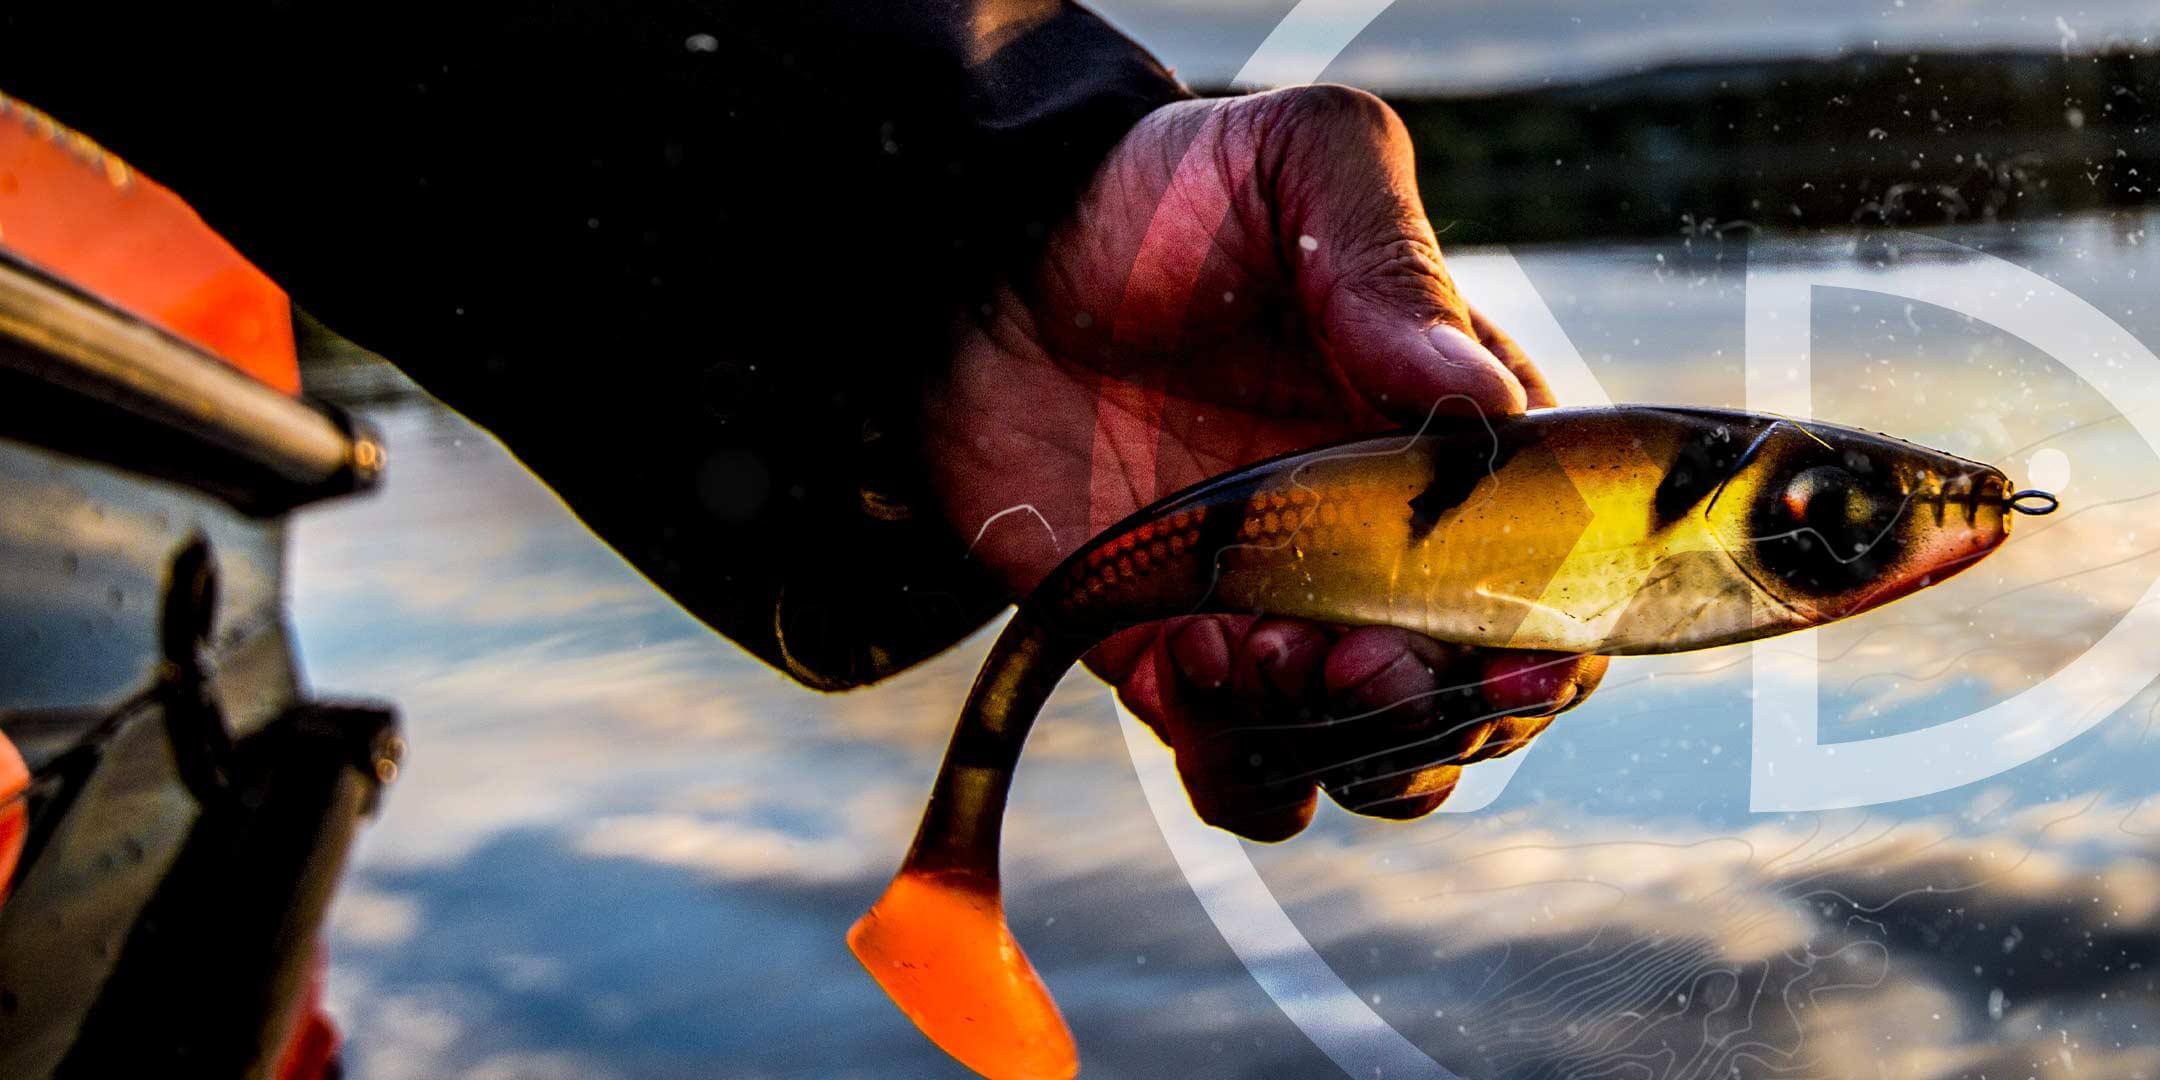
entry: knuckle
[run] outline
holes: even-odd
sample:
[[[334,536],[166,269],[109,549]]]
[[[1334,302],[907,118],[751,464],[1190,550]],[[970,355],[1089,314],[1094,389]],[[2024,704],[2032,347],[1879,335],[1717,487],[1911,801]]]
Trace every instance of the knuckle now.
[[[1408,282],[1416,284],[1421,290],[1430,290],[1443,264],[1437,243],[1413,229],[1397,227],[1388,230],[1364,248],[1361,265],[1357,267],[1361,279],[1374,283]]]
[[[1381,238],[1366,247],[1348,277],[1360,291],[1390,307],[1410,311],[1429,317],[1452,311],[1459,305],[1445,271],[1438,243],[1410,222],[1398,222],[1381,231]]]
[[[1281,89],[1253,97],[1246,112],[1252,139],[1268,149],[1269,174],[1287,173],[1297,176],[1330,176],[1344,173],[1381,173],[1406,170],[1412,153],[1409,132],[1391,106],[1368,92],[1330,83]]]
[[[1372,131],[1401,130],[1401,121],[1391,106],[1370,92],[1338,84],[1315,84],[1279,91],[1283,96],[1283,119],[1292,122],[1321,122]]]
[[[1578,705],[1601,685],[1609,667],[1610,657],[1597,655],[1585,658],[1579,669],[1576,681],[1577,696],[1568,708]]]

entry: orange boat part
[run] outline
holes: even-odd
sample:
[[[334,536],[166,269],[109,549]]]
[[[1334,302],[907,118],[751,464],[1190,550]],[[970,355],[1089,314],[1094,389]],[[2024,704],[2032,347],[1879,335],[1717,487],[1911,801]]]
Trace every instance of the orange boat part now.
[[[31,778],[25,762],[11,741],[0,735],[0,904],[4,904],[10,890],[14,874],[24,846],[27,827],[27,790]]]
[[[0,94],[0,249],[83,291],[194,344],[271,387],[292,395],[301,389],[288,299],[286,293],[212,230],[184,201],[88,139],[27,104]]]

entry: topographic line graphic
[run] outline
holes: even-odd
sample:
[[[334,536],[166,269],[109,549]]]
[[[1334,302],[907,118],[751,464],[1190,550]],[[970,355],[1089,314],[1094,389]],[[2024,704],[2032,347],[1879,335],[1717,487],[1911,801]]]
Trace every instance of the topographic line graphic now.
[[[986,534],[989,528],[999,520],[1014,513],[1025,512],[1032,515],[1043,527],[1050,541],[1053,550],[1062,554],[1062,549],[1054,529],[1047,519],[1032,503],[1024,503],[1006,508],[988,516],[984,521],[967,549],[967,555],[971,556]]]

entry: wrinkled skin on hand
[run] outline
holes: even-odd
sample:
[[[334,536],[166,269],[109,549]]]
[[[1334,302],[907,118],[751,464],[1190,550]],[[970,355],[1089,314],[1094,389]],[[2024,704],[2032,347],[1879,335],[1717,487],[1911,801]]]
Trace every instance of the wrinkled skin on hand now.
[[[1111,152],[1069,221],[1052,234],[1033,276],[1003,283],[987,306],[960,319],[955,367],[925,401],[927,449],[950,522],[1018,595],[1097,531],[1166,494],[1264,457],[1356,434],[1417,425],[1436,411],[1506,414],[1553,403],[1543,378],[1508,338],[1458,296],[1417,196],[1407,133],[1389,108],[1370,94],[1317,85],[1234,99],[1178,103],[1152,112]],[[1105,642],[1087,661],[1173,750],[1196,811],[1207,822],[1258,840],[1287,839],[1311,821],[1320,789],[1357,813],[1403,819],[1431,812],[1450,794],[1463,765],[1516,750],[1598,685],[1604,659],[1460,648],[1389,627],[1337,628],[1292,619],[1204,616],[1142,626]]]

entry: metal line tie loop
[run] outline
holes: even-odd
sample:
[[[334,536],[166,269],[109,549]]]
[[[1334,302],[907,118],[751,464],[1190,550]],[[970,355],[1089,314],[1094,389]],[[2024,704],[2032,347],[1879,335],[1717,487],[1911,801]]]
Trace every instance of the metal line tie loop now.
[[[2059,499],[2052,493],[2037,489],[2025,489],[2014,492],[2009,498],[2008,503],[2010,509],[2022,514],[2034,516],[2043,516],[2054,512],[2059,506]]]

